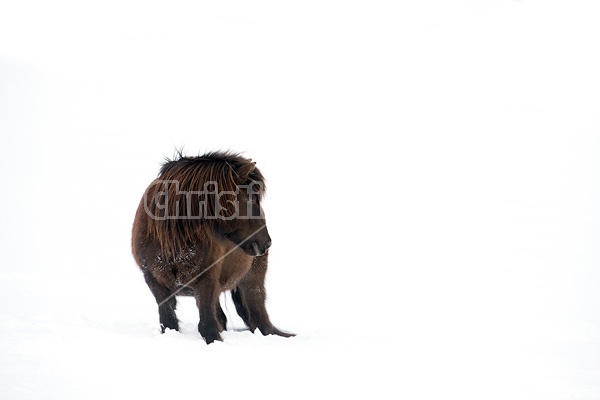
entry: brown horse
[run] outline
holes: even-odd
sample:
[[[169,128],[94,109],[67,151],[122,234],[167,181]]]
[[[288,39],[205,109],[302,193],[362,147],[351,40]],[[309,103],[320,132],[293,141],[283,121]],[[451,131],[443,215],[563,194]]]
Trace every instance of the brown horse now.
[[[215,152],[196,157],[185,157],[181,153],[173,160],[166,160],[158,176],[146,190],[136,213],[132,235],[132,249],[134,257],[158,305],[160,323],[162,332],[167,328],[178,330],[178,320],[175,313],[177,295],[195,296],[200,316],[198,330],[207,343],[222,339],[220,334],[226,327],[227,319],[219,304],[219,294],[230,289],[237,312],[252,332],[257,328],[265,335],[272,334],[288,337],[295,335],[277,329],[271,322],[265,307],[266,293],[264,284],[271,241],[260,204],[265,188],[264,177],[251,160],[230,152]]]

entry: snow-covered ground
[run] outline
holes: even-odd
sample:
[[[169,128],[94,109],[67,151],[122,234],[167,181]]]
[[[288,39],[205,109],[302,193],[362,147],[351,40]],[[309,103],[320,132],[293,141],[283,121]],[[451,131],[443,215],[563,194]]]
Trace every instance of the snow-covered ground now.
[[[61,399],[235,397],[255,398],[600,399],[600,93],[600,6],[596,1],[510,0],[336,1],[125,2],[5,2],[0,5],[0,317],[0,399]],[[229,298],[222,301],[232,323],[222,342],[206,346],[196,329],[197,313],[193,300],[179,299],[180,333],[159,334],[156,306],[129,252],[130,228],[139,199],[164,158],[183,144],[189,154],[215,149],[236,149],[255,159],[269,182],[265,208],[273,241],[267,285],[270,313],[276,326],[299,334],[295,338],[265,337],[245,332]]]

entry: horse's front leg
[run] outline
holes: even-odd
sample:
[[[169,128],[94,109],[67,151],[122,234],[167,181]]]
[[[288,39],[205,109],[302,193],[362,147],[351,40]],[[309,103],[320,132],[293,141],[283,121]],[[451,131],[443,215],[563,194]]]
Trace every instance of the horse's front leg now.
[[[173,291],[159,283],[149,270],[145,269],[144,272],[144,277],[147,284],[155,298],[158,305],[159,317],[161,331],[164,333],[167,328],[175,330],[179,330],[178,320],[175,311],[177,302]]]
[[[205,275],[200,277],[194,287],[196,301],[199,311],[200,320],[197,328],[208,345],[216,340],[222,341],[220,333],[220,325],[218,319],[217,308],[220,290],[218,281],[210,271]]]
[[[275,327],[271,322],[265,304],[266,300],[265,279],[268,261],[268,254],[254,258],[251,269],[232,292],[232,297],[238,313],[253,333],[257,327],[263,335],[277,335],[285,337],[291,337],[296,335],[292,333],[283,331]]]

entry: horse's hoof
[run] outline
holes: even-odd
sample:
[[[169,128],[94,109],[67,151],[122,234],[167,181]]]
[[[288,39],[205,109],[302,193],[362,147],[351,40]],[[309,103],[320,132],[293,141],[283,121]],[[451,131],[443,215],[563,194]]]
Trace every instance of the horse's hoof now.
[[[214,334],[208,334],[203,336],[203,338],[207,344],[210,344],[216,341],[220,341],[222,342],[223,340],[220,334],[218,333]]]
[[[266,330],[268,331],[262,334],[267,335],[275,335],[287,338],[296,336],[296,334],[290,332],[286,332],[279,329],[275,327],[271,327],[273,328]]]

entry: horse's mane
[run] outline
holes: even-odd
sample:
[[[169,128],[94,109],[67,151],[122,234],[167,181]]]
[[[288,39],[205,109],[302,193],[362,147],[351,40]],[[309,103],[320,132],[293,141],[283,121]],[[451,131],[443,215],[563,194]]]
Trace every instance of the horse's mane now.
[[[261,198],[265,190],[265,180],[255,163],[237,153],[226,151],[209,152],[203,155],[193,157],[185,156],[179,151],[173,159],[166,159],[161,168],[158,176],[147,189],[144,200],[148,226],[147,234],[157,240],[164,255],[168,257],[174,257],[182,250],[188,248],[200,240],[207,240],[228,222],[219,218],[206,218],[206,216],[216,216],[219,211],[214,196],[204,192],[206,182],[215,182],[217,187],[209,186],[210,190],[216,189],[220,192],[236,192],[238,186],[257,183],[261,189],[257,194]],[[232,202],[236,200],[230,193],[220,197],[221,211],[230,212]]]

